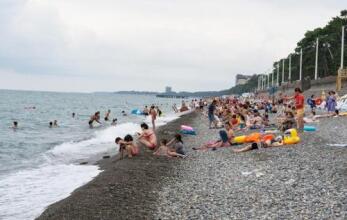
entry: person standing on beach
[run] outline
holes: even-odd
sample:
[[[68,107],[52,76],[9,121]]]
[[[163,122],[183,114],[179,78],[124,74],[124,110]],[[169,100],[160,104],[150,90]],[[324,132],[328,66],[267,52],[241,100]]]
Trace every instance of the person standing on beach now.
[[[157,110],[156,112],[155,107],[153,104],[150,109],[149,113],[151,117],[152,127],[154,131],[155,129],[155,121],[157,117]]]
[[[209,127],[211,130],[212,128],[212,124],[215,120],[215,116],[214,116],[216,108],[217,101],[216,100],[212,100],[214,101],[209,105],[208,110]]]
[[[300,88],[295,88],[294,93],[295,91],[295,95],[293,97],[285,98],[288,99],[294,99],[295,101],[295,107],[297,122],[297,127],[300,132],[302,132],[304,127],[304,117],[305,107],[304,109],[305,98]]]
[[[148,116],[149,115],[149,111],[147,106],[145,106],[145,108],[143,110],[143,115]]]
[[[329,97],[328,95],[326,105],[328,112],[329,116],[331,113],[332,115],[335,114],[336,106],[337,105],[336,101],[335,92],[333,91],[329,91]]]

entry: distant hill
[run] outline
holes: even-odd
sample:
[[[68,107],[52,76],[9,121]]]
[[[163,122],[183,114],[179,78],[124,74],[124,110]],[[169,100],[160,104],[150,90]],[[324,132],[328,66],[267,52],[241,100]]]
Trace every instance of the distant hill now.
[[[122,94],[137,95],[155,95],[159,94],[158,92],[154,92],[142,91],[118,91],[113,93],[118,94]]]

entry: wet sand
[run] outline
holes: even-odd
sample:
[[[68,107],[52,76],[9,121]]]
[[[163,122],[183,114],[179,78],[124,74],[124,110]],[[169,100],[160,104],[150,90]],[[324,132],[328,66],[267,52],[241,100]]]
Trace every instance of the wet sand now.
[[[163,138],[172,137],[182,124],[190,125],[197,129],[198,136],[184,136],[185,144],[189,155],[186,159],[166,158],[154,157],[149,150],[142,150],[140,156],[130,159],[119,160],[115,157],[101,161],[100,166],[104,171],[91,182],[73,192],[71,196],[50,206],[38,219],[347,219],[347,147],[328,147],[328,143],[347,143],[347,117],[324,119],[314,125],[319,129],[315,132],[305,133],[301,136],[302,140],[299,144],[286,147],[256,150],[244,153],[236,154],[229,148],[219,149],[215,151],[197,152],[190,149],[205,142],[218,138],[218,130],[208,128],[206,118],[197,113],[191,113],[158,129],[158,137]]]

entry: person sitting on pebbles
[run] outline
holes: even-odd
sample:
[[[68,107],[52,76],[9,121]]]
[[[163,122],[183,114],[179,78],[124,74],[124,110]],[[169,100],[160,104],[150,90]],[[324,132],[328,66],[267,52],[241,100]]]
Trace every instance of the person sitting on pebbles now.
[[[138,137],[139,142],[143,144],[150,149],[153,150],[157,147],[157,139],[156,135],[153,130],[149,129],[149,127],[146,123],[142,123],[141,125],[142,133],[138,133],[139,136]]]
[[[176,151],[167,146],[167,141],[166,139],[162,139],[159,147],[153,154],[157,156],[162,156],[173,157],[177,157],[184,158],[187,156],[185,155],[174,152]]]
[[[139,150],[138,146],[136,146],[133,142],[133,138],[131,135],[127,135],[124,137],[124,141],[122,138],[118,137],[115,139],[115,143],[119,145],[119,150],[121,154],[121,158],[123,158],[124,151],[126,152],[128,157],[130,158],[139,154]]]
[[[174,138],[166,145],[168,146],[172,146],[173,149],[175,149],[175,152],[182,155],[186,155],[184,148],[184,145],[182,140],[182,136],[180,134],[176,134]]]
[[[219,140],[210,142],[205,144],[198,148],[193,148],[193,150],[206,150],[210,148],[214,149],[222,147],[227,147],[232,145],[232,142],[234,138],[234,133],[232,127],[231,127],[229,122],[226,122],[225,125],[225,130],[223,130],[219,131],[220,138]]]

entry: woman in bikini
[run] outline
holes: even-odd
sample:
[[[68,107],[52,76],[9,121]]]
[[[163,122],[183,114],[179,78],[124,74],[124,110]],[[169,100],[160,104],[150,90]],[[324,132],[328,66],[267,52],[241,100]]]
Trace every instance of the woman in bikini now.
[[[149,129],[148,125],[146,123],[142,123],[141,125],[142,133],[139,133],[139,137],[138,138],[140,143],[144,144],[147,147],[152,150],[154,150],[156,148],[157,144],[157,138],[153,130]]]
[[[206,150],[210,148],[214,149],[222,147],[227,147],[232,145],[232,142],[234,138],[234,133],[232,128],[229,123],[230,122],[226,122],[225,125],[225,131],[223,130],[219,131],[220,136],[220,140],[215,141],[207,143],[198,148],[193,148],[193,150]]]

